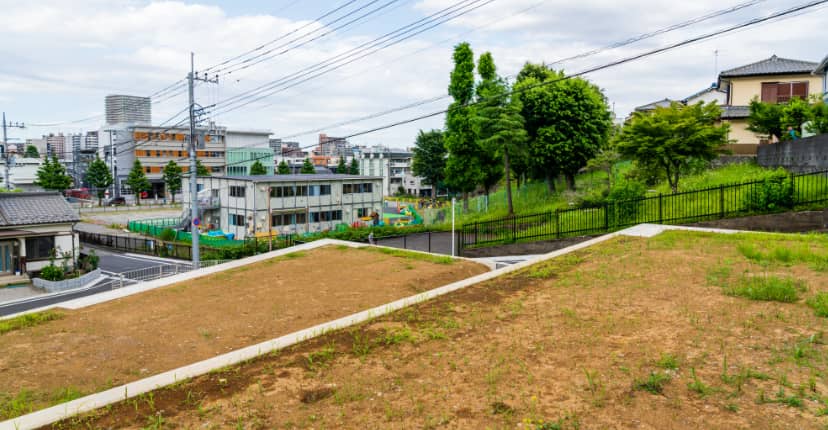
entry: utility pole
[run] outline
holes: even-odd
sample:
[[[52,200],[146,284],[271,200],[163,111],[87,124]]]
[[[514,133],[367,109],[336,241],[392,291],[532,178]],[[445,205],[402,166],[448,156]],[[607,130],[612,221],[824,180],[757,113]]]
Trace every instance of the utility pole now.
[[[194,67],[194,53],[191,52],[191,69],[188,75],[189,113],[189,125],[190,131],[189,135],[190,151],[190,167],[189,172],[190,176],[191,220],[192,265],[194,269],[198,269],[200,265],[199,232],[199,226],[201,222],[199,218],[197,180],[197,148],[196,127],[196,113],[194,91],[194,81],[198,80],[209,83],[218,83],[218,74],[212,81],[206,74],[200,78],[196,73]]]
[[[17,122],[13,123],[7,123],[5,115],[5,111],[2,114],[3,142],[3,154],[5,161],[5,182],[7,190],[11,190],[10,175],[10,161],[11,163],[10,151],[8,150],[7,131],[7,127],[24,129],[25,125],[22,123]]]

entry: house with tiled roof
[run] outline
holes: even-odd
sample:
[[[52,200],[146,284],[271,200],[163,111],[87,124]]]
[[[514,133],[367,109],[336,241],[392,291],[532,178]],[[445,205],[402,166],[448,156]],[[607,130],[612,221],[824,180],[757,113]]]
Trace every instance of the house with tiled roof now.
[[[826,66],[828,66],[828,57],[821,63],[778,57],[774,55],[769,58],[749,64],[722,71],[718,77],[718,87],[726,93],[726,99],[722,107],[722,120],[731,124],[730,139],[735,142],[729,147],[735,154],[746,155],[754,155],[759,144],[769,142],[769,137],[758,135],[754,132],[747,130],[748,107],[752,99],[757,98],[763,102],[776,103],[785,103],[793,97],[807,99],[813,95],[825,97],[826,91]]]
[[[74,224],[80,221],[79,216],[60,193],[53,192],[31,193],[0,193],[0,279],[39,271],[49,263],[52,250],[56,250],[59,257],[63,254],[70,255],[71,261],[66,262],[71,265],[76,261],[79,251],[79,241],[74,229]]]

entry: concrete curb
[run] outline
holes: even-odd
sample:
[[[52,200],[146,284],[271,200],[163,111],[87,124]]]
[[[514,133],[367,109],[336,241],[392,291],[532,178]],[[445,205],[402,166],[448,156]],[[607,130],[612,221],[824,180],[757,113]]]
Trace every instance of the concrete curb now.
[[[0,429],[28,429],[40,427],[157,389],[190,378],[202,375],[223,367],[234,365],[330,332],[358,324],[415,304],[419,303],[522,269],[531,265],[598,244],[622,235],[652,237],[666,230],[683,230],[722,233],[739,233],[733,230],[694,228],[654,225],[641,225],[599,237],[513,265],[479,275],[396,301],[305,329],[274,339],[240,349],[88,396],[9,420],[0,423]],[[195,274],[189,273],[164,279],[165,283],[151,282],[154,286],[137,289],[127,294],[117,294],[102,300],[93,300],[96,304],[177,282],[268,259],[293,252],[329,245],[344,245],[357,248],[369,245],[325,239],[296,247],[252,257],[246,262],[242,260],[200,270]],[[74,306],[82,307],[93,304],[78,298]]]

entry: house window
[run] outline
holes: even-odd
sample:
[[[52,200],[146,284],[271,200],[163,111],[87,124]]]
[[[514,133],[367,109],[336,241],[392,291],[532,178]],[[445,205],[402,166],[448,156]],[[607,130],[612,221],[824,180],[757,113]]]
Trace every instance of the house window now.
[[[373,192],[372,184],[370,183],[367,183],[363,184],[363,192],[365,193],[369,193]]]
[[[243,186],[230,186],[229,189],[230,193],[230,197],[245,197],[245,187]]]
[[[55,248],[55,240],[53,236],[49,237],[43,237],[27,238],[25,243],[26,249],[26,255],[29,260],[41,260],[50,259],[52,250]]]
[[[792,97],[797,97],[801,99],[807,99],[809,90],[808,86],[808,82],[773,82],[769,83],[762,83],[761,94],[761,98],[762,102],[773,103],[787,103]]]
[[[308,194],[308,187],[306,186],[296,186],[296,196],[307,196]]]
[[[353,187],[352,184],[343,184],[343,189],[342,193],[345,194],[351,194],[352,192]]]
[[[245,220],[243,215],[237,214],[229,214],[229,224],[232,226],[245,226]]]

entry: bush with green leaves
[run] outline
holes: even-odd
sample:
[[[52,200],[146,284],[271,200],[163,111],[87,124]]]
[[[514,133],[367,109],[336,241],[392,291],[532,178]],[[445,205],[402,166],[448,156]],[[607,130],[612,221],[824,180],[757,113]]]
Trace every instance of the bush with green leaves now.
[[[745,197],[745,205],[748,210],[753,211],[774,211],[794,207],[794,189],[792,180],[790,175],[783,171],[778,171],[773,174],[760,183],[754,184]]]
[[[646,186],[639,182],[630,180],[621,182],[614,186],[607,197],[607,204],[608,218],[613,225],[621,225],[634,223],[642,206],[640,200],[646,196]]]
[[[159,237],[160,240],[165,241],[170,242],[175,240],[177,236],[177,232],[175,230],[168,228],[165,229],[160,232]]]
[[[95,251],[92,250],[87,254],[82,255],[79,260],[79,267],[85,272],[90,272],[97,269],[99,264],[100,257],[96,255]]]
[[[40,273],[40,278],[50,281],[60,281],[64,279],[65,275],[63,269],[53,264],[50,264],[42,269]]]

